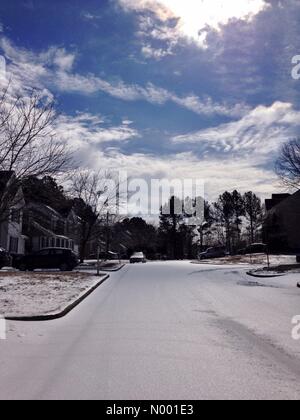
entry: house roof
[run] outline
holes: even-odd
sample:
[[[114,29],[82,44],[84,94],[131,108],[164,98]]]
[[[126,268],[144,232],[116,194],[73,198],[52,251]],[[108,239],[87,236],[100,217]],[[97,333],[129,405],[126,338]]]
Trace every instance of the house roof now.
[[[58,235],[53,232],[50,230],[44,227],[37,222],[35,221],[34,220],[32,224],[36,231],[46,237],[55,238],[57,238],[69,240],[71,239],[67,237],[62,235]]]
[[[286,209],[288,205],[289,206],[299,213],[300,205],[300,190],[295,193],[291,195],[287,195],[287,197],[286,198],[282,200],[274,206],[269,209],[268,214],[271,215],[281,210],[282,209]]]
[[[273,194],[271,199],[266,199],[265,203],[266,205],[266,210],[269,211],[273,208],[275,207],[282,202],[291,197],[291,194],[286,193],[280,194]]]
[[[54,209],[53,208],[42,203],[35,202],[31,202],[27,204],[27,209],[32,210],[36,210],[41,212],[49,216],[54,216],[59,219],[64,219],[64,217]]]

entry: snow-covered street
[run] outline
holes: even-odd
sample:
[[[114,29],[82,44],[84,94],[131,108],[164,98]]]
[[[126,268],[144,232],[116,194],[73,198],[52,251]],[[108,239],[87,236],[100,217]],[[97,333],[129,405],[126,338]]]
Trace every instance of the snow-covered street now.
[[[141,265],[127,266],[121,271],[111,274],[111,278],[65,318],[59,320],[41,323],[25,323],[7,322],[7,340],[0,341],[0,399],[300,399],[300,342],[292,338],[292,319],[300,313],[300,290],[295,287],[300,278],[298,274],[270,279],[254,279],[247,276],[245,267],[231,266],[196,265],[188,262],[160,262]]]

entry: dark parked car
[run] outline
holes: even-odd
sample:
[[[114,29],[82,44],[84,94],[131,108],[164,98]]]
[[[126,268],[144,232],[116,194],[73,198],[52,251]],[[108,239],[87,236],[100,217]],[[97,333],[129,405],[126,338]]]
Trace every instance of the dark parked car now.
[[[4,250],[6,249],[0,248],[0,269],[2,269],[2,268],[10,265],[10,258],[9,254]]]
[[[247,246],[246,253],[249,254],[255,254],[266,253],[267,251],[267,245],[262,243],[253,243],[255,244],[251,244],[248,248]]]
[[[218,258],[222,258],[226,256],[226,253],[224,249],[222,248],[214,247],[216,248],[210,248],[206,251],[202,253],[200,253],[199,258],[200,260]]]
[[[75,253],[71,250],[67,249],[55,248],[47,248],[33,254],[28,255],[21,257],[15,261],[15,268],[19,269],[22,271],[32,271],[35,269],[59,269],[62,271],[72,271],[75,267],[79,265],[79,260]]]

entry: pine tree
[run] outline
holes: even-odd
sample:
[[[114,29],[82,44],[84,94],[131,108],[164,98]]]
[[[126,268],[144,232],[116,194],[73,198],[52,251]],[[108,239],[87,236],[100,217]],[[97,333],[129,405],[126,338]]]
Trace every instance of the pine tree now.
[[[256,235],[259,225],[262,221],[263,210],[262,206],[261,199],[254,194],[252,191],[245,193],[244,197],[243,197],[245,209],[246,218],[249,223],[250,239],[253,244],[256,239]]]

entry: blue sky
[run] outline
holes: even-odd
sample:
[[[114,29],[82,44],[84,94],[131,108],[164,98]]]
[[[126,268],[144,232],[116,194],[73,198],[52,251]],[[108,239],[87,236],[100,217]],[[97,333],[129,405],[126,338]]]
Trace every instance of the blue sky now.
[[[119,0],[54,1],[36,0],[2,0],[0,6],[0,52],[7,61],[7,72],[15,89],[23,91],[31,87],[43,88],[46,94],[55,97],[60,115],[56,127],[57,135],[74,149],[83,167],[94,169],[119,168],[128,170],[130,176],[153,178],[161,177],[198,178],[206,180],[206,191],[208,199],[215,199],[219,193],[227,189],[253,190],[264,197],[280,187],[273,168],[281,143],[300,134],[300,80],[294,80],[291,75],[293,56],[300,54],[300,2],[295,0],[239,0],[239,2],[219,0]]]

